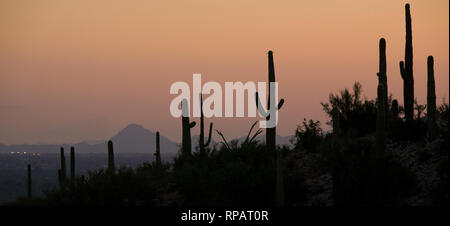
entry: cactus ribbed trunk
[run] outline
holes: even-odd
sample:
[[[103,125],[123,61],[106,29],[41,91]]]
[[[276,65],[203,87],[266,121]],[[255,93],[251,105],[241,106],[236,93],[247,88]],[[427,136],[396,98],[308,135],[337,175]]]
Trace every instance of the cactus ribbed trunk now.
[[[413,67],[413,57],[412,34],[410,9],[409,4],[406,4],[405,7],[406,31],[405,53],[405,57],[404,62],[402,60],[400,63],[400,72],[404,83],[403,88],[404,107],[405,115],[406,120],[409,121],[413,120],[414,112],[414,90]]]
[[[113,147],[113,143],[110,139],[108,142],[108,170],[107,168],[108,173],[113,174],[114,174],[115,170],[114,155]]]
[[[191,128],[193,128],[194,127],[196,123],[194,122],[190,122],[189,117],[189,108],[187,100],[183,100],[182,103],[182,109],[183,113],[182,118],[182,150],[183,156],[188,157],[186,156],[191,156],[192,150],[191,152],[192,147],[191,140]]]
[[[155,156],[156,164],[159,165],[161,164],[160,146],[160,136],[159,132],[156,132],[156,149]]]
[[[427,61],[427,68],[428,66],[427,75],[427,117],[428,131],[428,135],[430,139],[434,139],[436,134],[436,98],[435,89],[434,68],[434,61],[433,56],[428,56]]]
[[[266,145],[269,151],[270,150],[275,151],[276,143],[276,127],[271,127],[273,128],[266,128]],[[268,73],[269,87],[271,83],[271,82],[275,82],[275,74],[274,67],[273,52],[269,50],[268,55]],[[270,111],[270,91],[269,89],[268,95],[267,110]]]
[[[376,148],[379,155],[383,154],[386,148],[386,118],[384,102],[383,100],[384,96],[384,88],[382,84],[378,84],[377,95],[378,93],[377,102],[377,109],[376,130]]]
[[[31,166],[29,163],[27,166],[27,196],[30,201],[32,198],[32,185],[31,170]]]
[[[182,117],[182,141],[183,155],[187,156],[191,155],[191,147],[192,149],[191,142],[191,138],[189,122],[189,117]]]
[[[73,145],[70,149],[70,179],[71,183],[73,183],[75,179],[75,153]]]
[[[211,121],[210,126],[208,139],[206,143],[203,141],[205,140],[204,135],[204,120],[203,109],[202,94],[200,94],[200,111],[201,115],[200,122],[200,130],[199,145],[200,153],[204,154],[205,152],[205,148],[210,144],[211,140],[213,123]]]
[[[384,38],[381,38],[379,42],[379,67],[378,78],[379,84],[383,85],[384,94],[383,92],[383,103],[385,108],[385,112],[387,116],[389,110],[388,107],[388,86],[387,82],[386,65],[386,42]]]
[[[60,164],[61,176],[60,174],[61,180],[61,184],[63,184],[66,178],[66,164],[64,152],[64,148],[62,147],[61,146],[60,153]]]

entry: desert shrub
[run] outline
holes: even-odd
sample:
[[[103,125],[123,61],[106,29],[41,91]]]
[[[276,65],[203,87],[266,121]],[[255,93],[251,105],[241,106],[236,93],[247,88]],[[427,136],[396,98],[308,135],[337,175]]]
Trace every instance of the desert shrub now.
[[[356,82],[353,87],[353,92],[351,92],[347,89],[341,90],[339,94],[335,94],[331,93],[329,97],[329,101],[326,103],[321,103],[323,109],[331,119],[332,117],[332,110],[334,106],[339,113],[340,129],[343,131],[351,128],[356,132],[357,136],[362,136],[373,133],[375,132],[376,118],[376,104],[374,100],[368,100],[362,98],[362,87],[360,83]]]
[[[319,144],[322,142],[323,138],[323,133],[320,122],[311,120],[307,121],[305,118],[302,124],[298,125],[296,130],[295,133],[294,141],[293,142],[296,150],[300,150],[308,152],[317,152]]]

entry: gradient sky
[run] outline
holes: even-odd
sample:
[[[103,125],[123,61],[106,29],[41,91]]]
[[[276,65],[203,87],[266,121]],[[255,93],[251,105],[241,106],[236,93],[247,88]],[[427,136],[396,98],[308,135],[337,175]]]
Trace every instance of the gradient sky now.
[[[384,0],[368,1],[346,0],[302,1],[228,0],[129,0],[125,1],[97,0],[0,0],[0,143],[72,143],[87,140],[105,140],[130,123],[137,123],[180,142],[181,120],[172,118],[169,112],[169,103],[175,96],[169,94],[170,85],[177,80],[191,83],[192,73],[202,73],[202,81],[253,81],[267,81],[267,50],[273,50],[277,80],[279,84],[279,96],[287,100],[279,115],[278,134],[291,135],[304,117],[320,120],[324,125],[327,119],[319,102],[327,100],[330,92],[336,92],[358,81],[362,83],[365,96],[374,99],[376,92],[378,65],[378,39],[384,37],[387,41],[387,71],[389,91],[402,104],[402,83],[398,63],[404,56],[405,32],[404,1]],[[438,104],[445,98],[448,103],[449,75],[449,0],[416,0],[411,2],[413,34],[415,94],[420,103],[426,104],[426,59],[429,54],[435,56],[435,75]],[[221,130],[228,139],[245,135],[255,118],[213,118],[215,128]],[[199,133],[198,126],[193,129],[194,135]]]

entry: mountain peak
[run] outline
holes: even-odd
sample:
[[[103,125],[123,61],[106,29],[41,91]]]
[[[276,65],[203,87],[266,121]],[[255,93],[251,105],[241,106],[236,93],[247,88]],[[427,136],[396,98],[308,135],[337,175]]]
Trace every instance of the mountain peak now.
[[[132,124],[129,124],[123,129],[120,131],[127,130],[148,130],[146,129],[142,126],[138,124],[134,123],[130,123]]]
[[[155,142],[156,132],[149,130],[138,124],[132,123],[121,130],[114,136],[110,138],[113,141],[115,150],[119,152],[126,153],[153,153],[156,145]],[[177,144],[171,141],[162,135],[160,137],[161,147],[165,152],[174,153],[178,152],[178,148]]]

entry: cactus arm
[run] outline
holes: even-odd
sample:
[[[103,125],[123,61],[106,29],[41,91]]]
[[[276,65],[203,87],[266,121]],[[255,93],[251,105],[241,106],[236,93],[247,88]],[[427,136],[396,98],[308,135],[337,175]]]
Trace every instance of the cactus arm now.
[[[402,79],[405,79],[405,68],[403,60],[402,62],[401,60],[399,64],[400,68],[400,72]]]
[[[258,92],[256,92],[255,95],[255,97],[257,105],[257,109],[260,114],[264,117],[268,117],[269,115],[269,113],[265,111],[262,107],[262,106],[259,96]]]
[[[279,101],[277,109],[280,110],[284,103],[285,102],[283,98]]]

